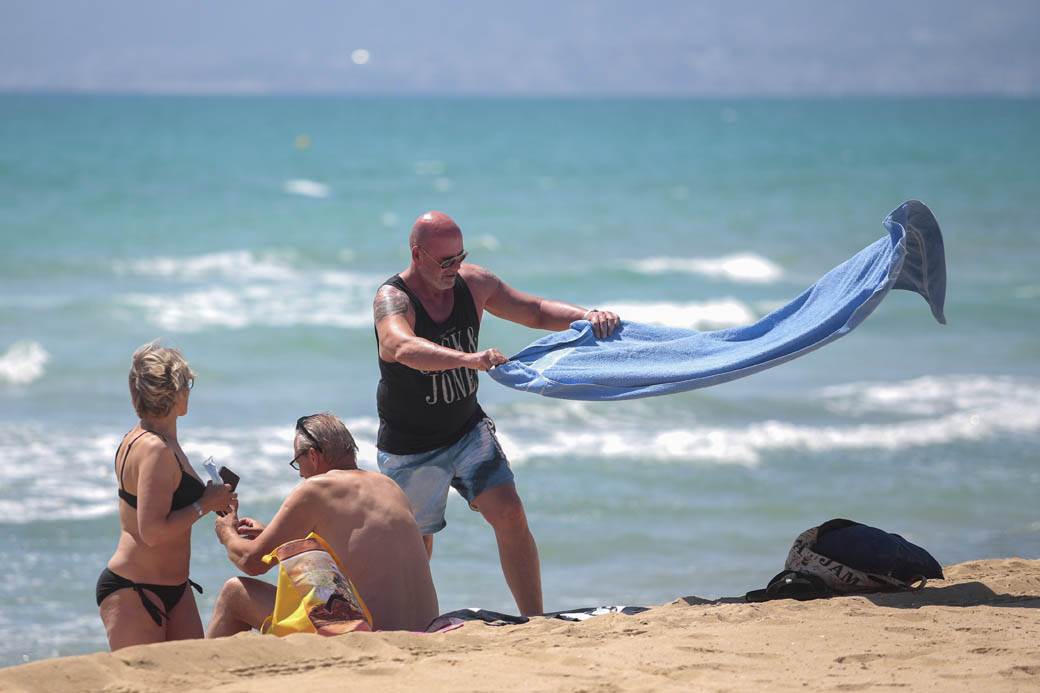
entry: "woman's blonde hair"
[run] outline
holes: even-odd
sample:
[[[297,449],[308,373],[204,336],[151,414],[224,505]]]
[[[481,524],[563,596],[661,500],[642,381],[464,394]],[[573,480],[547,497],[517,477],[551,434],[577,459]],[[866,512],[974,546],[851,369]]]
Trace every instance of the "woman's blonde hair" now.
[[[168,415],[174,406],[176,396],[181,390],[189,387],[196,376],[179,350],[162,346],[157,339],[138,348],[133,354],[129,377],[129,389],[134,408],[139,417],[163,417]]]

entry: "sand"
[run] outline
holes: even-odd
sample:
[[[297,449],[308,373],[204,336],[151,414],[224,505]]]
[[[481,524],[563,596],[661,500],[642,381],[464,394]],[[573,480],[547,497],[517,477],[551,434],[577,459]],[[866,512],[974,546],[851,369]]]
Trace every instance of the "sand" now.
[[[901,688],[911,690],[1040,690],[1040,560],[1011,559],[974,561],[946,568],[947,580],[933,582],[921,592],[833,598],[806,602],[787,600],[750,604],[735,599],[710,602],[690,596],[635,616],[607,615],[579,623],[539,618],[526,625],[498,627],[472,622],[454,631],[431,635],[396,632],[350,634],[333,638],[301,634],[282,639],[251,633],[214,641],[186,641],[128,648],[123,651],[41,661],[0,670],[0,690],[67,691],[264,691],[422,690],[436,691],[569,690],[573,691],[684,690],[853,690]]]

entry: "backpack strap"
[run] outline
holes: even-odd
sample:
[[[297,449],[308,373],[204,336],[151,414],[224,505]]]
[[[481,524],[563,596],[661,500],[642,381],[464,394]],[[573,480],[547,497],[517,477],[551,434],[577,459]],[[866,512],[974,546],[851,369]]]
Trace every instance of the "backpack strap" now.
[[[795,599],[801,601],[829,597],[835,594],[822,579],[814,575],[790,570],[784,570],[769,581],[767,588],[748,592],[745,596],[747,602],[762,602],[777,599]]]

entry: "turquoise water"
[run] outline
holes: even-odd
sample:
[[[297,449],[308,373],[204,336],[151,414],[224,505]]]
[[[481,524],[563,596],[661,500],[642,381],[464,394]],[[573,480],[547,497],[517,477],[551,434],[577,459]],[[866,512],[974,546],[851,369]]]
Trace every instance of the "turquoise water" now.
[[[937,326],[920,296],[895,291],[853,335],[797,361],[734,383],[671,397],[610,404],[567,403],[512,392],[483,377],[480,398],[496,421],[541,551],[547,610],[614,603],[657,604],[685,595],[730,596],[761,586],[780,568],[794,535],[833,516],[845,516],[901,533],[949,563],[985,556],[1039,555],[1040,338],[1040,245],[1040,100],[552,101],[4,95],[0,101],[0,558],[9,576],[0,586],[0,665],[101,649],[106,645],[93,597],[95,579],[116,544],[117,524],[112,458],[119,437],[135,423],[124,384],[131,351],[158,335],[183,349],[200,376],[179,436],[195,464],[209,454],[241,473],[244,512],[267,520],[296,480],[288,465],[292,424],[299,415],[327,409],[342,415],[361,442],[362,465],[374,466],[376,364],[369,308],[376,285],[406,264],[410,221],[427,209],[442,209],[460,221],[471,257],[522,290],[592,306],[615,307],[627,318],[710,329],[749,322],[796,295],[819,276],[883,234],[879,220],[906,198],[929,203],[947,237],[949,326]],[[470,605],[512,611],[489,528],[454,495],[432,562],[443,611]],[[234,573],[204,521],[196,527],[192,575],[207,588],[199,603],[206,620],[219,585]],[[524,347],[538,333],[488,317],[481,344],[510,353]]]

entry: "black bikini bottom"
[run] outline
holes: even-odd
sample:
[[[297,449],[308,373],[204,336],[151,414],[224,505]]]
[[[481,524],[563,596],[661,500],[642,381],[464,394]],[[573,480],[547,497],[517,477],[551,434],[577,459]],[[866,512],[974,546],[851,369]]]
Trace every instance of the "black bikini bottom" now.
[[[137,592],[145,609],[157,625],[161,626],[163,617],[168,620],[168,614],[179,602],[189,584],[201,594],[204,590],[190,579],[178,585],[159,585],[133,582],[115,573],[106,567],[100,574],[96,588],[96,599],[99,607],[106,597],[121,589],[129,588]],[[142,590],[148,590],[156,595],[163,603],[165,611],[159,608]]]

